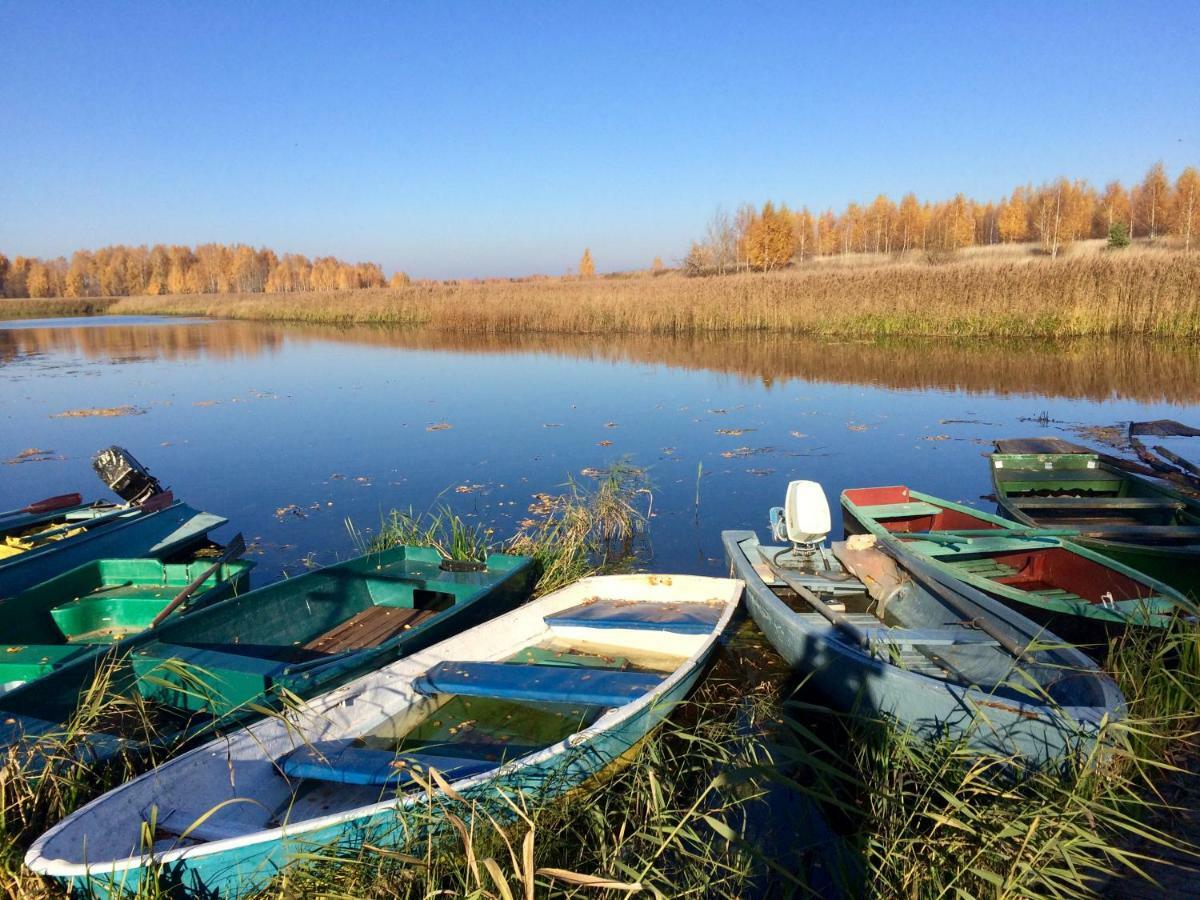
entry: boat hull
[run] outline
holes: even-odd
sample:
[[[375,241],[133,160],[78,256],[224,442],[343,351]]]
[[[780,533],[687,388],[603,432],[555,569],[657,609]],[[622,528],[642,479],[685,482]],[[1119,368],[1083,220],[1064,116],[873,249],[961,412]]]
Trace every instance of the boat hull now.
[[[962,740],[979,752],[1021,756],[1030,765],[1044,765],[1087,750],[1095,744],[1098,722],[1107,710],[1114,718],[1122,715],[1123,700],[1114,685],[1106,685],[1107,709],[1095,711],[1092,720],[1082,721],[1051,713],[1042,705],[1018,703],[983,691],[899,669],[879,657],[870,656],[836,637],[832,628],[821,624],[814,627],[785,604],[767,585],[758,571],[753,557],[760,545],[753,531],[725,531],[722,536],[730,573],[746,582],[745,598],[748,611],[771,644],[798,674],[817,689],[840,711],[875,717],[886,716],[922,740]],[[1078,670],[1103,679],[1084,654],[1064,650]],[[1041,630],[1030,621],[1023,626],[1031,636]],[[1055,637],[1043,635],[1047,643],[1056,643]]]
[[[419,681],[445,660],[477,655],[484,659],[502,658],[523,645],[521,635],[535,634],[531,622],[544,631],[545,614],[589,603],[606,578],[591,579],[513,611],[506,621],[487,623],[322,697],[289,724],[269,719],[184,755],[92,802],[38,840],[26,860],[30,865],[90,896],[118,896],[157,884],[159,889],[175,889],[189,895],[235,897],[259,890],[299,856],[320,851],[322,856],[353,855],[365,846],[404,849],[412,840],[451,831],[442,807],[461,817],[468,827],[490,828],[484,813],[501,824],[514,820],[512,806],[500,795],[519,793],[531,804],[546,803],[583,787],[623,762],[694,688],[736,608],[742,589],[741,583],[688,576],[691,582],[721,585],[719,613],[689,645],[693,648],[664,681],[643,694],[615,707],[592,724],[548,746],[473,777],[454,781],[454,790],[470,803],[466,806],[435,790],[433,811],[424,789],[393,799],[385,786],[377,802],[318,819],[250,833],[207,847],[203,843],[142,858],[134,857],[108,864],[56,860],[55,846],[75,846],[82,861],[90,855],[79,843],[104,825],[104,809],[124,820],[130,807],[175,791],[193,793],[197,772],[220,769],[218,781],[259,784],[259,769],[245,766],[270,766],[269,778],[280,777],[278,754],[280,747],[306,746],[312,734],[362,716],[393,716],[410,706]],[[657,628],[636,640],[650,654],[665,640]],[[608,579],[624,585],[641,578],[653,585],[656,576],[615,576]],[[571,623],[563,640],[577,640],[582,628]],[[605,641],[606,646],[619,646],[621,637]],[[71,838],[56,834],[74,827]]]
[[[226,523],[227,519],[197,511],[180,501],[163,509],[131,515],[128,520],[109,522],[90,531],[14,556],[0,563],[0,597],[8,597],[81,565],[103,558],[164,557],[199,545],[206,539],[208,532]]]

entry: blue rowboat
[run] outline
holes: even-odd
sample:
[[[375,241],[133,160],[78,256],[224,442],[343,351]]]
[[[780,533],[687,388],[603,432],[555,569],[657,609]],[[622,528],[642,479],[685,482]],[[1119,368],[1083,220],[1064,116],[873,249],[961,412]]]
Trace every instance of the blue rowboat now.
[[[822,543],[829,526],[829,509],[822,493],[823,518],[815,529],[794,527],[803,511],[775,515],[775,545],[762,545],[753,531],[727,531],[721,536],[732,574],[746,581],[747,609],[770,642],[795,670],[810,680],[836,709],[889,719],[923,739],[962,739],[978,751],[1022,758],[1027,765],[1041,765],[1093,747],[1106,722],[1124,717],[1124,699],[1118,688],[1088,657],[1003,604],[919,561],[894,554],[869,535],[827,547]]]
[[[602,772],[632,750],[691,690],[740,601],[742,582],[693,576],[626,575],[588,578],[333,691],[282,717],[266,719],[177,758],[91,802],[38,839],[25,858],[31,869],[62,880],[91,896],[139,890],[155,879],[198,895],[232,897],[255,891],[301,854],[401,847],[432,822],[447,822],[434,807],[449,802],[470,828],[472,815],[512,816],[499,791],[524,793],[533,803],[552,800]],[[152,847],[143,846],[143,835],[153,834]]]
[[[126,716],[103,722],[83,740],[85,754],[99,760],[149,742],[166,746],[250,719],[279,704],[286,693],[306,699],[512,608],[528,596],[532,574],[531,558],[498,554],[489,556],[485,565],[458,572],[433,549],[401,546],[339,563],[223,600],[125,639],[109,653],[65,665],[0,697],[0,746],[61,733],[75,714],[79,698],[103,671],[112,692],[144,703],[147,718]]]
[[[10,597],[35,585],[86,563],[105,558],[165,557],[199,545],[205,541],[208,532],[225,524],[227,519],[208,513],[199,512],[182,502],[176,502],[169,493],[159,495],[139,506],[95,505],[55,511],[22,528],[6,522],[6,539],[14,539],[6,545],[15,550],[18,536],[26,548],[0,559],[0,597]]]

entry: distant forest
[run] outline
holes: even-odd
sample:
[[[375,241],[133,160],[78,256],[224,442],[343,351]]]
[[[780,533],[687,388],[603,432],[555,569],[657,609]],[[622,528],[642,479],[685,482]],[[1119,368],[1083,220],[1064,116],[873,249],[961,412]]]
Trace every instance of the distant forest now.
[[[389,283],[377,263],[348,263],[333,257],[310,258],[295,254],[278,255],[270,249],[256,250],[248,246],[210,243],[196,246],[112,246],[93,251],[76,251],[69,262],[64,258],[47,260],[18,256],[10,260],[0,252],[0,297],[90,297],[176,294],[289,293],[382,287]],[[392,280],[393,287],[407,283],[408,277],[399,272]]]
[[[732,216],[719,211],[710,219],[703,238],[693,243],[682,267],[687,274],[708,274],[749,269],[762,271],[776,269],[812,258],[857,253],[895,254],[915,250],[935,253],[950,252],[970,246],[1036,242],[1052,257],[1075,240],[1106,237],[1116,247],[1136,238],[1169,238],[1185,250],[1200,247],[1200,170],[1187,166],[1172,184],[1161,163],[1151,167],[1141,182],[1129,188],[1114,180],[1099,191],[1084,180],[1057,179],[1040,187],[1020,186],[1001,202],[980,203],[960,193],[951,199],[930,204],[908,192],[897,204],[881,193],[869,205],[850,204],[838,215],[831,209],[815,215],[806,206],[797,211],[768,202],[760,208],[745,204]]]
[[[866,206],[851,202],[839,215],[830,209],[818,214],[768,202],[760,208],[745,204],[732,215],[718,211],[709,221],[703,238],[693,243],[681,266],[686,275],[775,270],[816,258],[858,253],[895,255],[917,250],[931,255],[952,253],[964,247],[1034,242],[1052,257],[1076,240],[1105,237],[1115,247],[1135,239],[1166,240],[1186,251],[1200,247],[1200,169],[1187,166],[1172,183],[1161,163],[1151,167],[1142,181],[1128,188],[1114,180],[1099,191],[1084,180],[1059,179],[1038,187],[1020,186],[1002,201],[981,203],[958,193],[952,199],[930,203],[908,192],[898,204],[882,193]],[[111,246],[48,260],[0,254],[0,297],[96,297],[178,294],[296,293],[409,285],[408,275],[397,273],[388,281],[378,263],[348,263],[330,256],[313,258],[246,246],[209,243],[193,247],[172,245]],[[596,269],[589,250],[584,253],[577,277],[592,277]],[[651,270],[654,275],[666,271],[657,257]],[[505,280],[543,280],[542,276]]]

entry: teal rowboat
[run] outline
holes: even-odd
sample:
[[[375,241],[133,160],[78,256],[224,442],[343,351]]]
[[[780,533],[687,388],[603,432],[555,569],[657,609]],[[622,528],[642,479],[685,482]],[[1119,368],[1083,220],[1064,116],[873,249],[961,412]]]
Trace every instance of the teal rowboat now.
[[[174,886],[189,895],[238,897],[260,889],[294,859],[339,853],[404,851],[410,839],[430,828],[450,830],[443,804],[477,832],[492,828],[483,814],[507,824],[513,811],[499,794],[522,794],[531,807],[549,802],[604,772],[632,750],[689,694],[734,613],[742,592],[742,582],[693,576],[624,575],[586,579],[325,694],[308,704],[199,747],[108,793],[63,820],[34,843],[25,860],[34,871],[60,879],[88,897]],[[452,801],[442,783],[468,802]]]
[[[110,691],[143,702],[148,722],[139,717],[111,717],[100,722],[85,741],[91,756],[104,758],[147,741],[166,745],[258,715],[281,700],[282,691],[306,699],[510,609],[527,597],[531,586],[530,558],[493,554],[480,571],[447,571],[436,550],[402,546],[332,565],[215,603],[124,640],[110,653],[68,664],[0,697],[0,745],[61,732],[76,710],[79,696],[93,683],[101,666],[111,678]]]
[[[1164,485],[1111,465],[1094,452],[996,453],[991,455],[991,474],[998,506],[1008,517],[1030,526],[1067,530],[1066,538],[1172,586],[1195,599],[1200,599],[1200,501]],[[999,446],[1024,445],[1030,441],[1002,441]]]
[[[189,562],[165,563],[157,559],[107,559],[92,561],[0,602],[0,691],[6,691],[43,676],[64,665],[99,653],[125,638],[144,631],[173,598],[212,565],[212,560],[200,556]],[[198,608],[248,590],[249,574],[255,563],[248,561],[225,562],[199,585],[195,592],[172,615],[181,617]]]
[[[91,561],[107,558],[167,557],[196,547],[205,542],[208,532],[225,524],[227,519],[198,511],[183,503],[174,501],[169,493],[158,495],[139,507],[97,505],[58,511],[29,527],[13,527],[8,523],[5,544],[13,553],[0,558],[0,598],[10,597],[35,585]],[[15,538],[28,547],[13,547]]]
[[[1047,626],[1052,632],[1077,643],[1104,645],[1107,639],[1129,626],[1163,628],[1181,611],[1194,612],[1194,607],[1175,589],[1086,547],[988,513],[900,486],[845,490],[841,498],[846,533],[869,532],[890,547],[900,559],[918,559],[942,573],[997,598]]]

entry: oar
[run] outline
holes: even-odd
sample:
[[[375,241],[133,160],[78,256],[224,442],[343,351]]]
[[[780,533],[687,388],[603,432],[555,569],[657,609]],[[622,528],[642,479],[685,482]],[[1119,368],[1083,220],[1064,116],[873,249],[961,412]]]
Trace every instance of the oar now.
[[[21,508],[0,512],[0,518],[9,517],[22,514],[39,514],[81,504],[83,499],[79,493],[71,493],[47,498],[30,504]]]
[[[773,563],[768,562],[768,565],[775,576],[796,593],[834,626],[848,635],[863,649],[870,650],[871,644],[870,640],[860,629],[823,601],[812,591]]]
[[[1079,537],[1081,533],[1079,529],[1011,528],[1009,529],[968,529],[952,531],[944,530],[929,532],[891,532],[894,537],[916,539],[939,543],[971,543],[975,537],[1017,537],[1034,539],[1041,538]]]
[[[965,599],[953,589],[941,583],[937,578],[932,568],[904,562],[884,545],[880,544],[879,548],[898,562],[901,568],[910,572],[914,570],[925,569],[922,573],[924,586],[943,601],[948,606],[994,640],[1017,659],[1024,659],[1028,651],[1027,647],[995,627],[986,617],[986,612]]]
[[[149,628],[155,628],[168,617],[197,590],[212,575],[219,570],[222,565],[242,555],[246,550],[246,545],[242,534],[238,533],[229,543],[222,554],[205,570],[183,589],[151,622]]]

